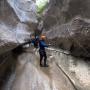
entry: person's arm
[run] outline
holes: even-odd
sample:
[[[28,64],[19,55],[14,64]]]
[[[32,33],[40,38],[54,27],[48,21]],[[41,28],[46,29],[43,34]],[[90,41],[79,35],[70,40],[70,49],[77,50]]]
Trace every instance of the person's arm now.
[[[41,42],[41,45],[45,47],[49,47],[48,46],[45,42]]]

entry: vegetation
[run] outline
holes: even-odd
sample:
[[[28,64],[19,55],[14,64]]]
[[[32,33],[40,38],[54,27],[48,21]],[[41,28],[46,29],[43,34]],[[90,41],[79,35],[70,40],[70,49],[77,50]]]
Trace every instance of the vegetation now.
[[[37,10],[37,11],[40,15],[44,10],[46,6],[49,1],[50,0],[36,0]]]

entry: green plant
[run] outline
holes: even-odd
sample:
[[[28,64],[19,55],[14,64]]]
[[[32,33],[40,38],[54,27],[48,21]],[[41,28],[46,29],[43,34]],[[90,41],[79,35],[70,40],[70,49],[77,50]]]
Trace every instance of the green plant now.
[[[36,3],[37,7],[37,11],[39,14],[43,12],[45,8],[46,4],[47,6],[48,0],[37,0]]]

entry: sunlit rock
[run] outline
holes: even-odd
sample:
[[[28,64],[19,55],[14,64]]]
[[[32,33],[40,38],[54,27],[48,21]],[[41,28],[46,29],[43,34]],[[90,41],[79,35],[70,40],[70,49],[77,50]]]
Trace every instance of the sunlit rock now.
[[[14,10],[20,21],[26,23],[24,22],[33,23],[37,23],[38,22],[37,19],[37,11],[36,13],[37,9],[37,8],[34,0],[7,0],[8,2]]]
[[[33,27],[36,27],[37,22],[36,9],[35,3],[34,1],[30,1],[30,0],[29,1],[25,0],[21,1],[23,0],[1,0],[0,3],[0,28],[1,26],[0,31],[0,54],[9,50],[11,50],[16,47],[22,43],[23,43],[28,39],[30,39],[30,35],[32,31],[33,33]],[[32,28],[31,26],[30,28],[30,24],[28,24],[28,22],[30,23],[34,23]],[[32,27],[32,24],[31,25]]]
[[[3,23],[4,24],[0,23],[0,28],[1,26],[0,31],[0,54],[9,50],[11,50],[17,46],[25,42],[26,39],[30,39],[30,31],[29,33],[27,25],[22,24],[18,24],[15,28],[12,28]]]

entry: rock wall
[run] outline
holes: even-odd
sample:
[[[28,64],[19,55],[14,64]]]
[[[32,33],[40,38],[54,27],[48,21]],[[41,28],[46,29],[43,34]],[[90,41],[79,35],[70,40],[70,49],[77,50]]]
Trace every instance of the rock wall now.
[[[15,70],[17,59],[16,55],[11,52],[7,52],[1,55],[0,56],[0,90],[2,90],[3,85],[5,84],[10,76]],[[14,57],[14,55],[15,55],[15,56]]]
[[[44,29],[43,33],[46,34],[46,35],[50,42],[59,47],[59,48],[63,48],[64,49],[69,50],[71,51],[73,55],[78,56],[86,57],[90,57],[90,45],[89,43],[90,39],[89,40],[90,33],[90,16],[89,12],[90,8],[89,6],[90,4],[89,0],[83,1],[85,0],[51,0],[50,3],[48,11],[46,12],[44,18],[43,17],[44,23],[44,25],[43,25],[45,29]]]
[[[1,86],[5,83],[8,77],[14,70],[16,62],[16,56],[14,57],[11,51],[12,50],[17,47],[21,44],[25,42],[28,39],[30,39],[30,34],[34,31],[32,30],[36,27],[37,23],[37,17],[36,8],[34,0],[33,1],[29,0],[31,1],[23,0],[0,0],[0,90],[1,90]]]
[[[37,16],[35,3],[34,1],[18,0],[1,0],[0,3],[0,28],[1,26],[0,31],[0,53],[3,53],[12,49],[16,47],[18,46],[16,45],[18,45],[25,42],[26,39],[30,38],[30,35],[32,31],[33,33],[33,29],[36,27],[37,21]]]

